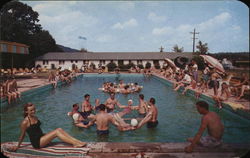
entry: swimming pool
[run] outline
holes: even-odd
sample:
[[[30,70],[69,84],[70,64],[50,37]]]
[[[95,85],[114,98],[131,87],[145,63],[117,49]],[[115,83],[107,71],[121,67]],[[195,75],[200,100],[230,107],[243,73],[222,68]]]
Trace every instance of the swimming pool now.
[[[171,87],[160,81],[155,77],[147,78],[140,74],[121,74],[117,76],[114,74],[89,74],[78,77],[74,82],[69,85],[62,85],[56,89],[42,91],[23,97],[21,101],[17,104],[7,108],[1,108],[1,142],[12,141],[17,141],[20,133],[19,128],[20,121],[23,119],[22,114],[22,105],[27,102],[31,102],[35,104],[37,109],[37,115],[42,123],[43,132],[48,132],[56,128],[62,128],[78,139],[90,142],[104,141],[115,142],[184,142],[187,138],[195,135],[199,127],[201,117],[196,110],[195,103],[197,100],[192,97],[185,96],[178,92],[173,91]],[[84,94],[88,93],[91,97],[90,99],[93,106],[94,104],[94,99],[99,98],[103,103],[109,96],[109,95],[98,90],[101,86],[103,82],[108,81],[114,82],[119,79],[123,79],[124,83],[133,82],[137,82],[145,88],[141,91],[145,96],[145,100],[149,100],[150,96],[156,98],[156,105],[159,110],[158,118],[159,123],[156,129],[147,129],[145,126],[135,131],[119,132],[114,126],[110,126],[110,131],[109,138],[103,140],[96,136],[96,127],[93,126],[88,129],[81,129],[72,125],[72,119],[67,116],[67,112],[71,110],[72,104],[82,102]],[[216,107],[210,106],[210,110],[218,113],[221,117],[225,126],[225,133],[222,140],[229,143],[233,142],[246,143],[250,143],[250,137],[249,133],[250,129],[250,122],[225,110],[218,111]],[[126,105],[128,99],[132,99],[134,101],[134,105],[138,105],[138,93],[125,95],[121,94],[117,94],[116,97],[122,105]],[[136,117],[138,113],[134,112],[126,117]],[[28,136],[23,141],[29,141]]]

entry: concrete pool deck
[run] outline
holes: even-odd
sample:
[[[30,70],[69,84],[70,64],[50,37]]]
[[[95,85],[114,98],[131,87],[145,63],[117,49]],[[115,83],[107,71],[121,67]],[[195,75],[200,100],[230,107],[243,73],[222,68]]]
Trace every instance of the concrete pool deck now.
[[[198,146],[195,148],[193,153],[188,154],[184,152],[184,147],[188,145],[188,142],[176,143],[124,143],[102,142],[94,143],[94,144],[88,153],[85,157],[98,157],[102,158],[109,157],[150,157],[172,157],[170,158],[179,157],[185,157],[189,158],[193,157],[209,157],[207,158],[216,157],[241,157],[245,153],[250,150],[250,144],[224,144],[220,147],[211,149]],[[26,92],[33,89],[49,85],[48,79],[40,78],[33,78],[29,79],[17,79],[18,88],[21,93]],[[249,101],[239,102],[245,106],[246,110],[249,110],[249,104]],[[166,79],[156,74],[153,74],[159,77],[166,80]],[[212,93],[212,91],[208,93]],[[82,74],[77,74],[80,75]]]
[[[249,150],[250,144],[241,145],[239,144],[224,144],[219,147],[215,148],[206,148],[197,146],[192,153],[185,153],[183,148],[189,144],[187,142],[183,143],[124,143],[102,142],[88,142],[87,146],[82,148],[74,148],[68,144],[64,143],[60,143],[56,142],[45,148],[37,149],[32,148],[29,142],[24,142],[23,147],[19,149],[15,152],[11,152],[5,149],[8,143],[1,144],[1,152],[5,155],[11,157],[72,157],[70,158],[77,157],[93,158],[91,157],[100,158],[126,158],[130,157],[139,158],[192,158],[209,158],[232,157],[236,158],[244,156]]]

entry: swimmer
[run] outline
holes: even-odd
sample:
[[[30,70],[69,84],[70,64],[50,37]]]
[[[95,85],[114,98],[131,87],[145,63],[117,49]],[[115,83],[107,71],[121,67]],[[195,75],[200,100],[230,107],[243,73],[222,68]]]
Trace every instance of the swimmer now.
[[[86,118],[90,115],[92,111],[92,107],[90,101],[90,95],[89,94],[85,94],[84,97],[84,101],[82,103],[82,110],[81,115],[85,118]]]
[[[90,124],[92,124],[96,123],[97,133],[97,135],[108,135],[109,133],[109,123],[111,123],[115,125],[115,126],[119,126],[119,125],[115,120],[113,116],[109,114],[105,111],[106,107],[104,104],[100,104],[99,107],[99,112],[95,115],[88,117],[91,119]]]
[[[157,121],[158,114],[158,110],[155,104],[155,100],[154,98],[150,98],[149,102],[150,108],[146,115],[140,122],[137,127],[138,128],[142,127],[143,125],[147,123],[147,128],[155,128],[158,124],[158,119]]]
[[[110,93],[110,97],[106,100],[105,105],[107,109],[108,114],[110,112],[114,112],[112,111],[116,108],[114,107],[117,106],[120,108],[124,105],[121,105],[117,99],[115,97],[115,93]]]

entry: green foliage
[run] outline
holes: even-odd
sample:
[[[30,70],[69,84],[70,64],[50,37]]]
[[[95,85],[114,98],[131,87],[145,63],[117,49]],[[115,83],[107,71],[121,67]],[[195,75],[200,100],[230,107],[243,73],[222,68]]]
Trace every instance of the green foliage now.
[[[160,69],[161,68],[159,63],[155,63],[154,66],[156,69]]]
[[[209,44],[205,43],[204,45],[201,41],[199,41],[197,46],[195,47],[199,50],[195,51],[200,54],[207,54],[207,53],[209,49],[207,45]]]
[[[196,61],[196,62],[198,66],[199,70],[204,70],[205,66],[204,63],[205,65],[203,58],[198,55],[194,55],[192,59],[192,60]]]
[[[144,66],[142,64],[138,64],[137,67],[141,68],[139,69],[144,69]]]
[[[184,48],[183,47],[179,48],[180,47],[176,44],[175,46],[174,44],[172,51],[176,53],[180,53],[184,51]]]
[[[112,62],[111,62],[107,64],[108,70],[109,71],[114,71],[115,67],[116,69],[117,67],[116,63]]]
[[[147,62],[145,66],[146,69],[150,69],[151,67],[151,63]]]
[[[95,64],[91,62],[90,64],[90,68],[95,69],[96,69],[96,65]]]
[[[126,66],[128,70],[129,69],[136,66],[135,65],[135,64],[131,62],[132,63],[128,63]]]

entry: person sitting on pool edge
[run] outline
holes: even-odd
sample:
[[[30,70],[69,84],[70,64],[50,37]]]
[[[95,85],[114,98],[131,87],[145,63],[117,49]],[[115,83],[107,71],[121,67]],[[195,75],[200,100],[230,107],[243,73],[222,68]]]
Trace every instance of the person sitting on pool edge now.
[[[86,145],[86,143],[76,139],[71,136],[62,129],[60,128],[58,128],[46,134],[43,133],[40,127],[41,123],[37,117],[35,116],[36,110],[35,105],[31,103],[28,103],[24,105],[24,120],[20,123],[21,132],[18,143],[18,145],[10,149],[11,151],[15,151],[19,148],[20,148],[22,142],[25,136],[26,132],[28,133],[31,143],[31,145],[35,148],[42,148],[48,145],[53,139],[58,138],[64,142],[71,144],[75,147],[82,147]]]
[[[138,128],[142,127],[143,125],[147,123],[147,128],[155,128],[158,124],[158,119],[157,121],[158,114],[158,110],[155,104],[155,102],[156,102],[154,98],[150,98],[149,103],[150,107],[146,115],[140,122],[137,127]]]
[[[197,133],[194,138],[188,138],[187,140],[191,142],[192,143],[188,146],[184,148],[185,152],[192,152],[196,144],[201,144],[202,146],[209,147],[215,147],[221,145],[222,141],[222,139],[221,141],[224,131],[224,126],[221,121],[220,117],[214,112],[210,112],[209,109],[209,105],[204,101],[198,101],[196,104],[197,111],[201,114],[203,115],[201,121],[202,121],[199,129]],[[208,134],[209,135],[205,137],[201,137],[206,128],[207,128]]]

